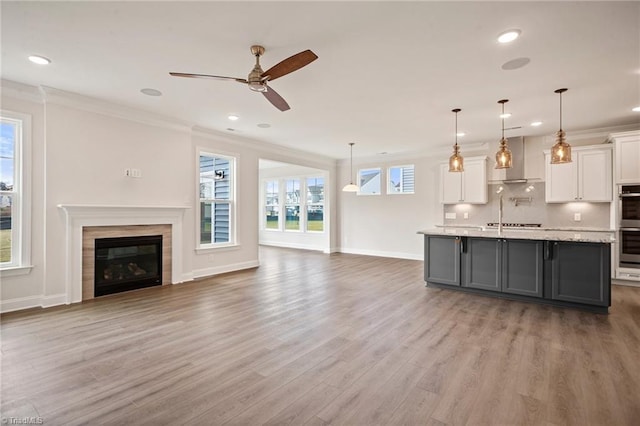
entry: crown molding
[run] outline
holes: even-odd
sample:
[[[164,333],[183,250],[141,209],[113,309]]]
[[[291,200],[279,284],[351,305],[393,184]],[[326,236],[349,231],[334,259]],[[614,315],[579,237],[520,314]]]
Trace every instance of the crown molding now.
[[[74,108],[86,111],[139,123],[178,131],[190,133],[193,124],[128,106],[113,103],[103,100],[82,95],[46,86],[40,86],[42,91],[45,104],[50,103]]]
[[[0,89],[2,97],[6,96],[13,98],[42,104],[44,101],[43,95],[40,88],[9,80],[2,79],[0,82]]]
[[[218,142],[223,142],[235,145],[256,151],[261,159],[269,160],[320,169],[326,169],[336,165],[336,160],[331,158],[284,146],[236,135],[230,135],[226,133],[204,127],[194,126],[192,130],[194,136],[197,136]]]
[[[354,156],[353,161],[353,165],[374,164],[380,164],[395,163],[399,164],[401,162],[410,163],[420,159],[437,159],[441,157],[448,160],[453,148],[448,144],[447,146],[439,146],[428,150],[414,151],[386,154],[380,154],[369,156],[358,157]],[[460,145],[462,151],[470,155],[485,155],[488,145],[485,141],[480,143],[469,143],[464,145]],[[350,160],[348,158],[338,160],[339,165],[349,164]],[[462,155],[466,157],[468,155]]]
[[[605,127],[589,129],[585,129],[572,131],[566,131],[566,137],[567,141],[588,139],[595,138],[602,138],[603,143],[607,141],[611,133],[630,131],[640,129],[640,123],[632,123],[623,125]],[[555,133],[550,135],[550,137],[555,138]]]

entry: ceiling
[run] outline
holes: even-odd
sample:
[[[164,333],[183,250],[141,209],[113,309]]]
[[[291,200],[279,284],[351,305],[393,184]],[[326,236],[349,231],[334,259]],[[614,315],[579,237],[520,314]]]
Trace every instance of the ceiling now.
[[[459,139],[464,154],[465,146],[488,142],[497,144],[500,137],[499,99],[510,99],[504,108],[513,115],[505,121],[505,127],[522,127],[507,131],[507,136],[554,134],[559,125],[559,99],[554,90],[565,86],[570,90],[563,95],[563,125],[570,139],[571,131],[639,123],[640,115],[630,109],[640,105],[640,2],[295,2],[1,2],[1,78],[31,85],[43,85],[158,113],[187,123],[336,158],[349,158],[348,142],[355,142],[354,156],[445,151],[454,141],[454,108],[460,108],[458,127],[467,134]],[[248,48],[255,43],[267,48],[261,60],[264,69],[302,50],[311,49],[320,59],[270,84],[291,105],[290,111],[280,112],[259,94],[236,82],[169,77],[169,71],[220,75],[245,78],[255,62]],[[521,38],[505,46],[495,41],[499,33],[510,28],[521,29]],[[502,65],[516,58],[530,58],[529,64],[519,69],[503,70]],[[37,53],[53,60],[48,66],[33,65],[26,56]],[[154,97],[140,93],[143,88],[158,89],[164,96]],[[529,126],[535,119],[544,122],[540,127]],[[233,123],[227,115],[236,114],[241,118]]]

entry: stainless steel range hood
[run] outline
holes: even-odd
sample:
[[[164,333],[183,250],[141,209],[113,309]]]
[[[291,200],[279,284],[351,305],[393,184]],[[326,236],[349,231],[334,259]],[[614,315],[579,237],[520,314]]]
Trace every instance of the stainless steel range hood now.
[[[512,168],[505,169],[506,175],[503,183],[507,184],[512,183],[526,183],[527,179],[525,178],[524,161],[524,156],[525,152],[524,147],[524,136],[519,136],[517,137],[511,137],[507,138],[509,148],[512,153]]]

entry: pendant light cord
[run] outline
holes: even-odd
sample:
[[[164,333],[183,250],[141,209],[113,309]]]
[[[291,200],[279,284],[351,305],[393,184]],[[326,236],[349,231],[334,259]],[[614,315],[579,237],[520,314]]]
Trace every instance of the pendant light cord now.
[[[561,132],[563,131],[562,126],[562,94],[569,89],[565,88],[562,88],[554,91],[554,93],[558,93],[559,95],[559,111],[560,127],[559,131]]]
[[[455,112],[455,145],[458,146],[457,141],[458,133],[457,122],[457,118],[458,112]]]
[[[350,143],[350,181],[352,185],[353,183],[353,157],[352,155],[354,142]]]
[[[502,138],[500,139],[504,140],[504,101],[502,104],[502,105],[501,124],[502,122]]]

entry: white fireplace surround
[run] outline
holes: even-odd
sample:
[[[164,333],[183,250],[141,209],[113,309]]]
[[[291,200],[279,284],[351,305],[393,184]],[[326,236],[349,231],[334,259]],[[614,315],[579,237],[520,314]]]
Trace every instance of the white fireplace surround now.
[[[183,220],[184,212],[190,207],[172,206],[121,206],[99,205],[59,204],[58,207],[64,211],[66,217],[65,230],[66,256],[65,272],[66,284],[66,304],[80,302],[82,298],[82,236],[84,227],[96,226],[156,225],[169,224],[172,230],[172,271],[171,282],[174,284],[182,282],[183,248]]]

